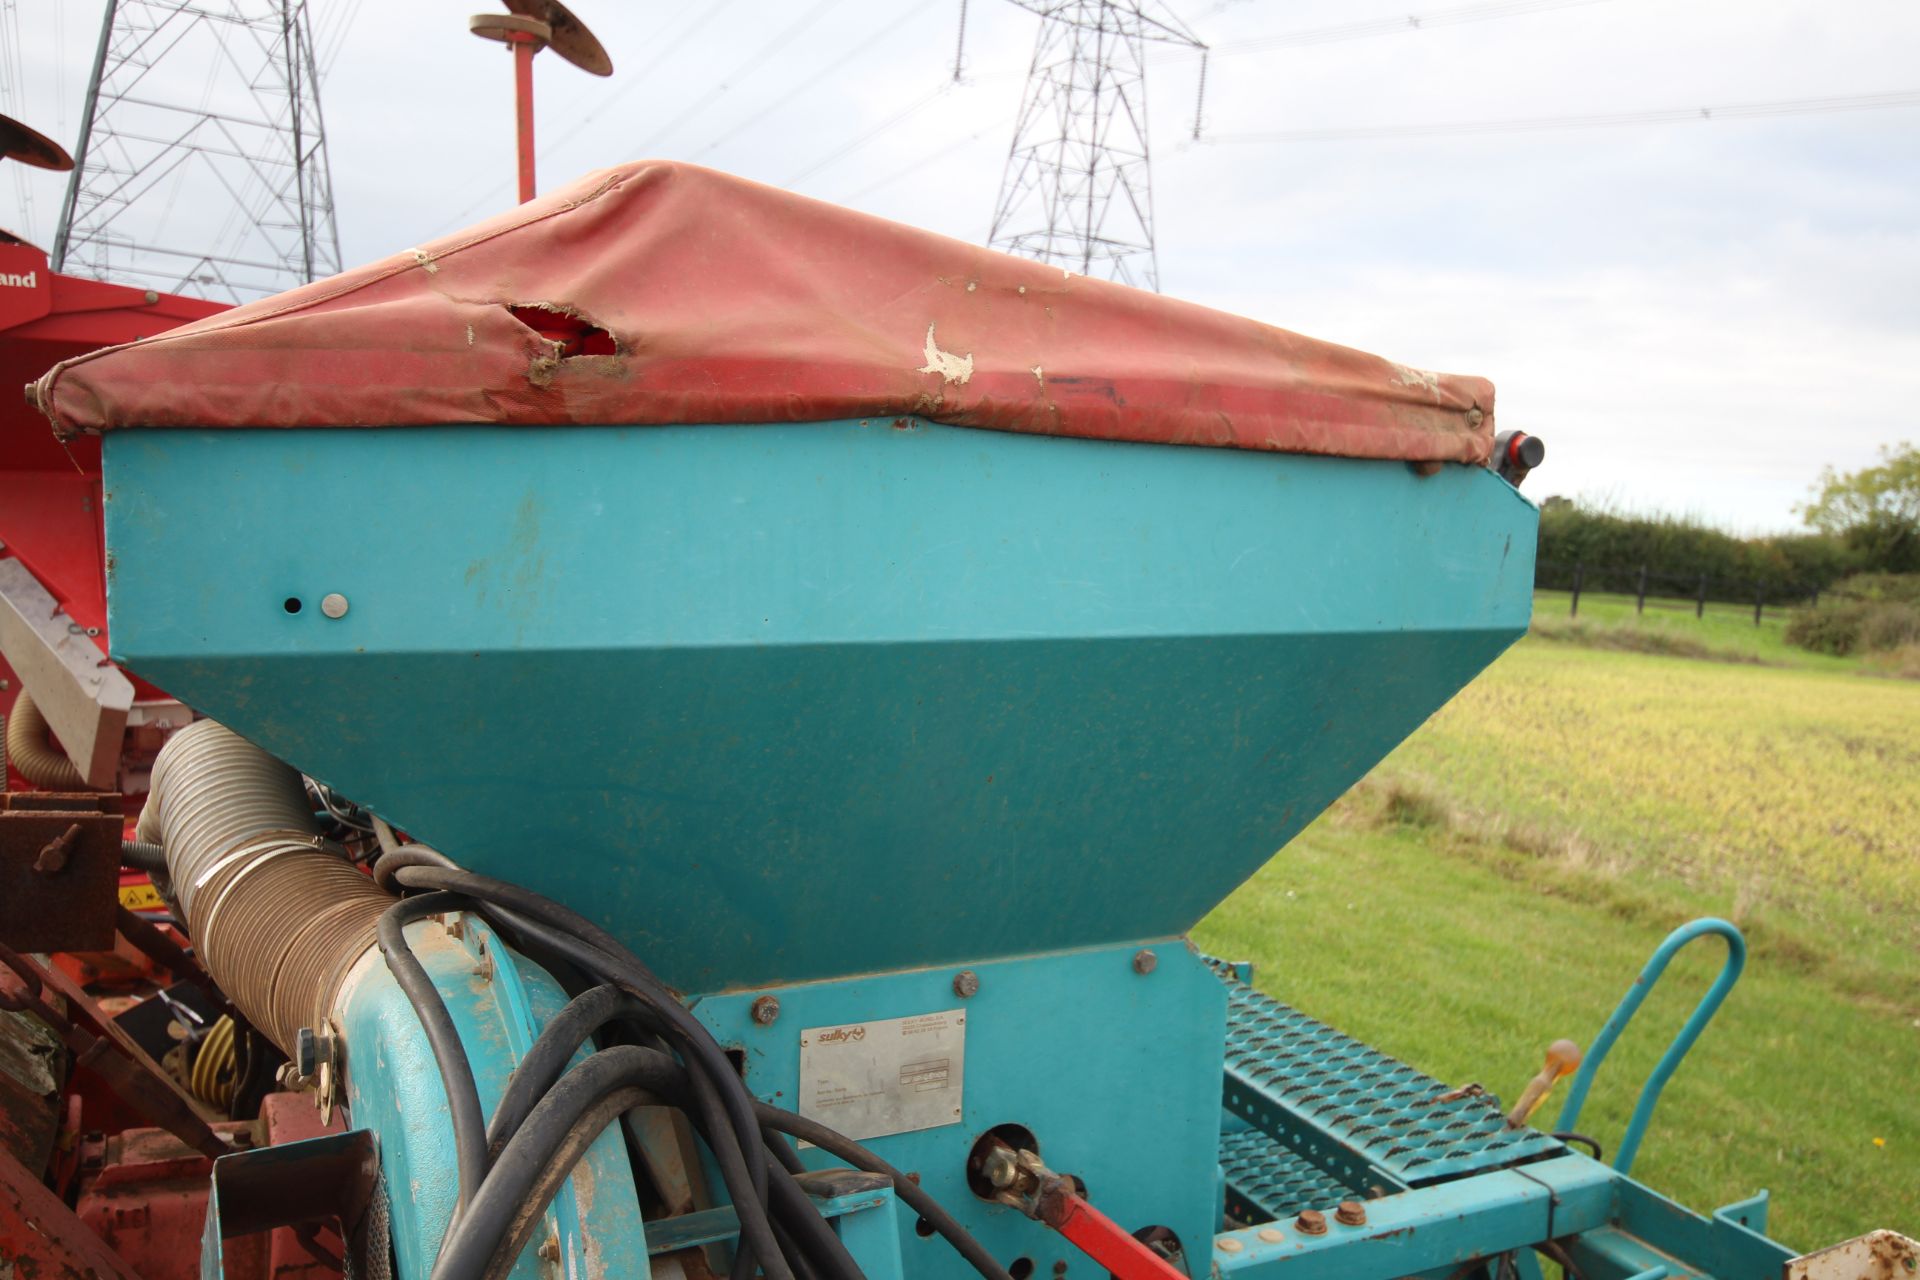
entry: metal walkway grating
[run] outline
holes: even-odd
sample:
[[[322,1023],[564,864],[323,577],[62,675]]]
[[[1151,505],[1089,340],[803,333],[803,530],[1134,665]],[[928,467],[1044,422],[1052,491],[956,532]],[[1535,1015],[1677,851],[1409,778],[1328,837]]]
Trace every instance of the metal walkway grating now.
[[[1227,1185],[1227,1214],[1246,1225],[1290,1219],[1304,1209],[1313,1208],[1330,1213],[1340,1201],[1355,1197],[1355,1192],[1258,1129],[1245,1129],[1221,1134],[1220,1161]]]
[[[1307,1161],[1352,1187],[1410,1187],[1503,1167],[1517,1162],[1564,1152],[1562,1143],[1533,1129],[1508,1130],[1496,1098],[1482,1094],[1443,1100],[1450,1087],[1244,984],[1226,965],[1214,964],[1229,992],[1224,1094],[1227,1109],[1277,1139]]]

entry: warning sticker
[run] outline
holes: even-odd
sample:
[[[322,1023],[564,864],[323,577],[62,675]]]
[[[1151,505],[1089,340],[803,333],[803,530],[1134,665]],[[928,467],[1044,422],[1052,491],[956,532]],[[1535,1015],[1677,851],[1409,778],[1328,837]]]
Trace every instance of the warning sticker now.
[[[119,902],[128,909],[137,911],[163,908],[165,903],[158,891],[150,882],[120,885],[118,892]]]
[[[955,1010],[894,1019],[801,1030],[799,1114],[828,1125],[857,1140],[954,1124],[961,1121],[965,1031],[965,1013]]]

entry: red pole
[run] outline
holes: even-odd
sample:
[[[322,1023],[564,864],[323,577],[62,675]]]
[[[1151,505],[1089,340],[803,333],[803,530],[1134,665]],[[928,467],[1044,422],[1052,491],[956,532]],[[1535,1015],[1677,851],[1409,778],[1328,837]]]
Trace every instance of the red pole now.
[[[514,33],[511,37],[515,63],[519,202],[529,202],[535,196],[535,168],[532,70],[534,57],[541,45],[533,36],[523,33]]]

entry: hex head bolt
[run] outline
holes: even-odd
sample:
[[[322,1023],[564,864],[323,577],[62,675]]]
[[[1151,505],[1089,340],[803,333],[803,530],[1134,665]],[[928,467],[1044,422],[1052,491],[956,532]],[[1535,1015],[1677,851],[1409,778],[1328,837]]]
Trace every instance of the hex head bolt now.
[[[1367,1224],[1367,1214],[1364,1206],[1360,1201],[1348,1200],[1341,1202],[1335,1212],[1335,1218],[1340,1224],[1348,1226],[1359,1226]]]
[[[776,996],[767,995],[757,998],[750,1007],[750,1015],[754,1023],[764,1026],[772,1024],[778,1017],[780,1010],[780,1003]]]
[[[1325,1215],[1320,1211],[1312,1209],[1302,1210],[1294,1222],[1294,1227],[1304,1235],[1314,1236],[1323,1235],[1328,1231]]]

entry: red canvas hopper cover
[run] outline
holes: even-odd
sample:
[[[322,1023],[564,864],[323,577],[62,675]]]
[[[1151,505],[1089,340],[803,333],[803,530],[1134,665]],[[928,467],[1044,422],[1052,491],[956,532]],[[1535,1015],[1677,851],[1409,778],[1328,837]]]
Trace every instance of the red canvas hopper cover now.
[[[1485,380],[1428,373],[1239,317],[1012,257],[694,166],[648,161],[605,171],[446,239],[140,342],[72,359],[43,376],[32,392],[61,435],[134,427],[366,427],[483,422],[518,425],[790,422],[914,415],[949,424],[1042,434],[1393,459],[1484,463],[1491,452],[1493,389]]]

